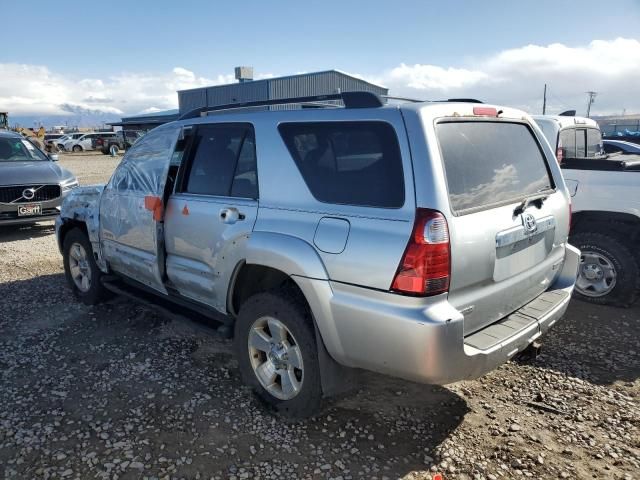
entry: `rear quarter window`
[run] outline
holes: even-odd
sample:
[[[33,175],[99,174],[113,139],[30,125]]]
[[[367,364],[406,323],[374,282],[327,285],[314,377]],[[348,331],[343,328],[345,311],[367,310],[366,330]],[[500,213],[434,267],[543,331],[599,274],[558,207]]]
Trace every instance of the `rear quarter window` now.
[[[392,126],[384,122],[367,121],[369,122],[340,122],[288,123],[279,125],[279,131],[287,147],[313,196],[318,200],[325,203],[391,208],[403,207],[405,198],[404,180],[401,155],[396,133]]]
[[[441,122],[436,125],[436,131],[444,164],[451,208],[458,213],[462,213],[466,210],[488,208],[492,205],[503,204],[519,200],[526,196],[554,188],[544,155],[530,128],[526,124],[491,121],[456,121],[454,122]]]

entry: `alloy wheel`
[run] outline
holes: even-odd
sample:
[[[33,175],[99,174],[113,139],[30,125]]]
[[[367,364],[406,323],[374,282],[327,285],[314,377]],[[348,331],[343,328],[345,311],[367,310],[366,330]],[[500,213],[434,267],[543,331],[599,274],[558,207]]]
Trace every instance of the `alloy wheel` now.
[[[253,372],[264,389],[279,400],[291,400],[301,391],[304,379],[304,370],[302,354],[299,345],[286,325],[274,317],[261,317],[254,322],[249,331],[248,340],[248,351]]]

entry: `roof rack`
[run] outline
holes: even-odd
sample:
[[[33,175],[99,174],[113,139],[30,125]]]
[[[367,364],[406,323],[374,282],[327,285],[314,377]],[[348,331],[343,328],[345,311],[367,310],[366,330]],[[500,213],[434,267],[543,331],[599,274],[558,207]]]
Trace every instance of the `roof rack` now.
[[[344,104],[345,108],[375,108],[383,106],[384,103],[380,96],[374,93],[365,91],[352,91],[333,94],[274,99],[244,102],[238,102],[229,104],[207,107],[200,107],[190,111],[182,115],[178,120],[185,120],[199,117],[206,113],[211,112],[265,106],[292,104],[311,104],[318,107],[318,102],[333,100],[341,100]]]
[[[438,101],[441,102],[449,102],[468,103],[477,103],[482,104],[483,102],[479,100],[472,98],[449,98],[451,99],[443,100]]]
[[[427,100],[423,100],[405,97],[393,96],[384,95],[382,98],[389,100],[406,101],[404,102],[419,103],[424,102]]]

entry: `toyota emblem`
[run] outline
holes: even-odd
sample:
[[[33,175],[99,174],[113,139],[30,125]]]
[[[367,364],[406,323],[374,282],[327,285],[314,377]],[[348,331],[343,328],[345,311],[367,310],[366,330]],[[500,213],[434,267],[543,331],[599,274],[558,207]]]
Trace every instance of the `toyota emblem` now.
[[[35,190],[32,188],[27,189],[23,190],[22,195],[24,199],[28,200],[32,200],[35,196]]]
[[[529,233],[534,233],[537,229],[537,225],[535,217],[531,214],[527,213],[522,215],[522,222],[524,227],[528,234]]]

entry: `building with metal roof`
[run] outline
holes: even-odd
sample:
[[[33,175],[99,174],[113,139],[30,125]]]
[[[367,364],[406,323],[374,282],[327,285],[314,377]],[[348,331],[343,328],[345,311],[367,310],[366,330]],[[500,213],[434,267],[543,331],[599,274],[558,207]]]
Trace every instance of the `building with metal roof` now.
[[[388,89],[336,70],[331,70],[255,80],[253,80],[253,69],[249,67],[236,67],[236,83],[212,86],[178,91],[178,109],[125,117],[119,122],[108,123],[109,125],[122,127],[128,130],[149,130],[159,125],[176,120],[184,114],[203,107],[213,107],[238,103],[263,101],[290,98],[333,94],[352,91],[366,91],[385,97],[388,93]],[[292,108],[292,105],[277,105],[258,109],[275,109]],[[340,101],[327,101],[323,103],[340,103]]]
[[[196,109],[204,107],[212,107],[237,103],[272,100],[320,95],[326,95],[350,91],[367,91],[383,96],[388,95],[388,89],[336,70],[331,70],[256,80],[252,80],[252,69],[248,67],[237,67],[236,72],[237,83],[198,88],[178,91],[179,111],[181,115]],[[283,108],[274,106],[269,108]]]
[[[111,122],[107,124],[116,127],[121,127],[126,130],[142,130],[146,131],[156,127],[162,124],[177,120],[180,115],[178,109],[169,110],[137,115],[128,117],[122,117],[121,122]]]

